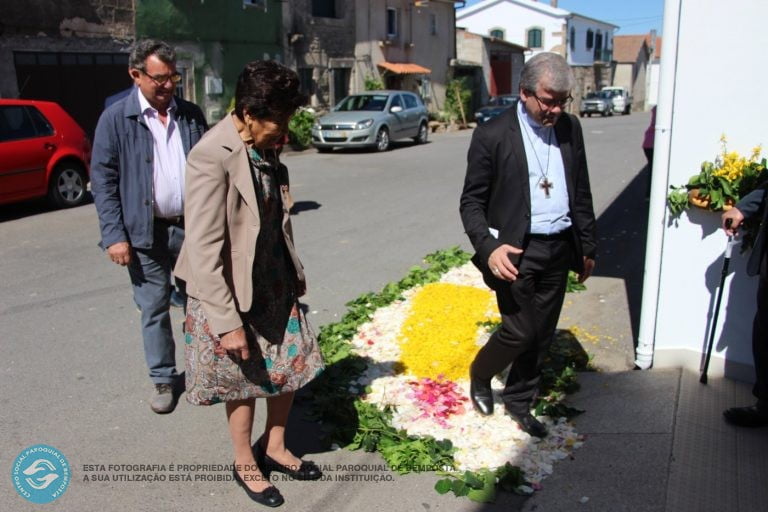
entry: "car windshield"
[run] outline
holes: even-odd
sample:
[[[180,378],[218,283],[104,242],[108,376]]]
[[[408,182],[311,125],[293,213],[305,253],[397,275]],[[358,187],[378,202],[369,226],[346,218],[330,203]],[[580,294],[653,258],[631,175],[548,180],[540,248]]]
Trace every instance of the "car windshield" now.
[[[359,95],[355,95],[344,98],[335,108],[336,111],[383,111],[387,103],[388,95],[384,94],[361,94]]]
[[[613,96],[612,95],[609,91],[603,91],[599,92],[596,92],[598,93],[592,92],[588,93],[585,99],[609,99]]]

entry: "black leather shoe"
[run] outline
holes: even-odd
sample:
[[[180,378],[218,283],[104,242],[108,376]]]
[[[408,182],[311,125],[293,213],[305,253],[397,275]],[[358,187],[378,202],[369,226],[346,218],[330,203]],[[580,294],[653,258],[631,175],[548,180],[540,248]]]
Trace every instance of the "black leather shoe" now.
[[[750,406],[730,408],[724,411],[723,415],[726,421],[733,425],[743,427],[762,427],[768,425],[768,407],[762,407],[758,404]]]
[[[285,474],[293,479],[306,481],[313,480],[319,480],[322,476],[322,471],[314,462],[302,460],[300,466],[296,469],[280,464],[266,454],[266,450],[262,447],[260,438],[255,445],[253,452],[259,467],[264,474],[267,475],[274,471]]]
[[[319,480],[322,476],[322,471],[314,462],[306,460],[301,460],[300,466],[295,469],[292,467],[286,466],[279,463],[267,455],[263,453],[263,466],[260,466],[263,471],[268,474],[274,471],[285,474],[292,479],[305,481],[314,480]]]
[[[532,415],[529,413],[522,415],[516,414],[508,411],[511,417],[520,427],[523,431],[534,437],[543,438],[547,436],[548,432],[546,427]]]
[[[490,381],[485,382],[485,381],[473,377],[470,371],[470,395],[471,401],[475,410],[482,415],[489,416],[493,414],[494,407],[493,398]]]
[[[242,479],[238,473],[236,468],[233,467],[233,476],[236,482],[243,488],[250,499],[260,504],[270,507],[278,507],[284,503],[284,499],[279,490],[274,486],[270,486],[261,492],[255,492],[250,489]]]

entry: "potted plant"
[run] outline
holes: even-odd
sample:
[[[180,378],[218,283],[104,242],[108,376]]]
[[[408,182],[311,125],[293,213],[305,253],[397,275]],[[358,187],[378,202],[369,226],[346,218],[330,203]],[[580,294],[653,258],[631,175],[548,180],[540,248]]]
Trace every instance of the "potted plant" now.
[[[724,134],[720,139],[723,151],[712,162],[708,161],[703,162],[699,173],[691,177],[686,185],[678,186],[672,186],[667,198],[668,207],[672,215],[676,216],[691,205],[714,211],[728,210],[744,196],[759,186],[768,177],[768,173],[764,173],[766,166],[766,158],[760,159],[761,146],[755,147],[749,157],[742,156],[737,152],[727,150],[727,140]]]

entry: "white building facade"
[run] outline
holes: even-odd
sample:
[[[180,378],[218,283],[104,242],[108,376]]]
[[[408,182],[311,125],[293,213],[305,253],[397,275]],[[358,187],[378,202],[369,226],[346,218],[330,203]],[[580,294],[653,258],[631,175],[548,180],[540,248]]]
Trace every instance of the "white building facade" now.
[[[760,102],[768,75],[768,67],[754,64],[763,62],[768,40],[763,21],[768,17],[768,2],[724,2],[717,0],[666,0],[664,19],[664,56],[662,60],[655,132],[655,145],[641,319],[636,362],[641,368],[679,366],[697,370],[702,363],[714,315],[727,239],[720,227],[720,214],[692,207],[676,219],[670,218],[665,199],[670,185],[686,184],[691,175],[698,174],[702,160],[712,161],[721,150],[719,139],[725,133],[729,150],[749,155],[753,147],[763,143],[763,157],[768,143]],[[745,270],[748,254],[740,254],[738,246],[734,251],[725,283],[715,336],[710,374],[749,380],[754,377],[751,344],[752,321],[756,310],[757,277],[747,277]],[[749,44],[741,45],[737,52],[721,42],[742,40],[749,33]],[[749,78],[739,80],[735,90],[733,73],[725,70],[749,70]],[[708,37],[706,27],[718,26],[718,38]],[[757,101],[745,114],[744,108],[747,97]],[[711,70],[703,80],[702,70]],[[713,98],[717,98],[716,104],[707,108]]]
[[[581,99],[589,92],[611,85],[611,56],[614,32],[618,27],[609,23],[586,17],[536,0],[485,0],[457,12],[456,25],[474,33],[493,37],[528,48],[526,60],[540,52],[553,52],[562,55],[572,67],[576,80],[572,95],[574,99],[569,108],[570,113],[579,113]]]
[[[610,62],[613,34],[618,27],[609,23],[597,20],[534,0],[483,0],[475,5],[459,10],[456,17],[457,26],[465,28],[470,32],[495,37],[530,49],[529,57],[541,52],[554,52],[564,56],[572,66],[589,66],[597,62]]]

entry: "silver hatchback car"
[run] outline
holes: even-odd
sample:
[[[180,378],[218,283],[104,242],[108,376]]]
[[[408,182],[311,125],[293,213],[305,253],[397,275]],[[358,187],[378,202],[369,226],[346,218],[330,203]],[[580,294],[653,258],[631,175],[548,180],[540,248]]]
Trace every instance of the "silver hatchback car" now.
[[[426,108],[418,95],[408,91],[388,90],[379,90],[350,95],[342,100],[326,115],[319,118],[312,128],[313,145],[321,152],[330,151],[334,148],[371,147],[378,151],[387,151],[392,140],[411,137],[416,143],[426,143],[428,135],[428,120]]]

